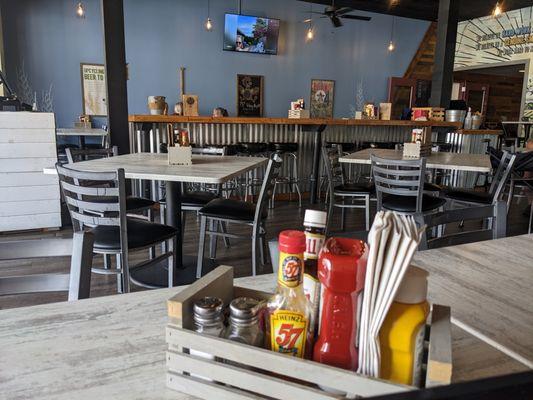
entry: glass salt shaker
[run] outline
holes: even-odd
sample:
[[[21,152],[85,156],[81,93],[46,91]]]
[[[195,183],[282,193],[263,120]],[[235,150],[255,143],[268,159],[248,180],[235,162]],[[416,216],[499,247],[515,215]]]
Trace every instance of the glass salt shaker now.
[[[255,299],[246,297],[235,298],[229,305],[230,312],[229,325],[224,336],[230,340],[262,348],[264,339],[263,332],[259,324],[259,312],[263,304],[263,303]]]
[[[220,298],[214,297],[204,297],[194,303],[193,308],[194,330],[199,333],[211,336],[218,337],[222,336],[224,329],[223,302]],[[210,354],[192,349],[190,349],[190,354],[193,355],[211,360],[215,360],[215,355]],[[201,378],[210,380],[209,378],[200,377]],[[193,374],[190,375],[199,377]]]

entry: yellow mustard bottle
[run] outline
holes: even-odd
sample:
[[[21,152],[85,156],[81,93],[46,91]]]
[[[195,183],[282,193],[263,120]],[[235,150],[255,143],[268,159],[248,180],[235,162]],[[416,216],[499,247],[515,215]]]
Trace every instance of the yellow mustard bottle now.
[[[421,386],[421,376],[425,325],[429,312],[429,305],[427,301],[427,279],[428,273],[424,270],[410,265],[404,277],[379,333],[381,358],[380,369],[380,378],[407,385]]]

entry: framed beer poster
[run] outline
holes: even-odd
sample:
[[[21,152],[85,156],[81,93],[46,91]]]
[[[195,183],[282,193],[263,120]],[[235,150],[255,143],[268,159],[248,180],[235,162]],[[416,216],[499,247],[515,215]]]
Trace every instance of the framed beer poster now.
[[[98,116],[107,116],[107,101],[106,103],[107,94],[105,70],[105,66],[102,64],[95,64],[81,63],[80,66],[82,95],[83,113],[85,115]]]
[[[329,80],[312,79],[311,82],[310,109],[310,118],[333,118],[334,90],[335,81]]]
[[[263,113],[263,83],[264,77],[259,75],[245,75],[237,74],[237,117],[262,117]]]

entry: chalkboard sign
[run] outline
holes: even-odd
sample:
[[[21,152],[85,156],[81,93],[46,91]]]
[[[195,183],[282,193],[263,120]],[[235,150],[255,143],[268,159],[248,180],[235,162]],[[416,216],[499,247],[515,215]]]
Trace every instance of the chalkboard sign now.
[[[242,117],[262,117],[263,113],[263,76],[255,75],[237,75],[237,116]]]
[[[431,89],[432,81],[428,80],[417,79],[416,83],[415,102],[415,107],[428,107],[431,94]]]

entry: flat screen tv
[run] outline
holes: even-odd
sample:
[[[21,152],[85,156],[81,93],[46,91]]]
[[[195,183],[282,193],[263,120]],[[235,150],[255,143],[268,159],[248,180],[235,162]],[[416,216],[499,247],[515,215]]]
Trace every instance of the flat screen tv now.
[[[276,55],[277,51],[279,28],[279,20],[270,18],[232,14],[225,14],[224,45],[223,49],[229,51],[234,51]]]

